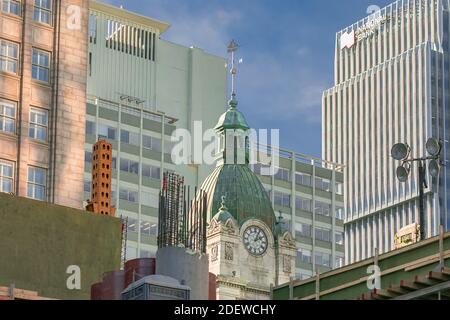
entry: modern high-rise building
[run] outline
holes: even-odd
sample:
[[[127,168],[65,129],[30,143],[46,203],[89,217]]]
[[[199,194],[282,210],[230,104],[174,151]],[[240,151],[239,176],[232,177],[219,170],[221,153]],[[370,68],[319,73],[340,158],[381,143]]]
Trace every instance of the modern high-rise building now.
[[[316,275],[317,268],[321,273],[344,266],[344,223],[343,216],[344,208],[343,185],[343,169],[341,165],[325,161],[293,151],[280,148],[277,152],[280,156],[278,169],[275,175],[261,175],[264,164],[260,156],[258,163],[253,166],[253,170],[257,175],[268,193],[277,217],[281,216],[282,226],[285,230],[289,230],[296,240],[297,253],[295,274],[297,279],[303,280]]]
[[[376,249],[380,254],[393,250],[395,234],[403,227],[419,222],[419,189],[417,183],[417,167],[413,165],[409,180],[403,184],[396,179],[396,169],[400,163],[390,158],[390,151],[393,145],[400,142],[411,145],[413,158],[426,155],[425,144],[428,138],[440,139],[443,143],[442,162],[448,166],[442,168],[439,178],[432,178],[427,175],[428,187],[425,192],[426,237],[437,235],[440,224],[448,229],[450,225],[449,200],[450,185],[448,160],[450,155],[449,142],[449,95],[450,91],[449,48],[449,0],[402,0],[394,3],[337,33],[335,59],[335,86],[323,93],[323,159],[344,164],[345,240],[346,263],[351,263],[373,256]]]
[[[164,40],[159,37],[169,28],[169,24],[100,2],[89,1],[88,63],[87,90],[84,190],[84,200],[89,199],[91,190],[92,145],[99,139],[105,139],[113,145],[112,203],[117,209],[116,216],[128,217],[127,259],[154,256],[157,248],[157,236],[159,195],[164,171],[175,171],[186,178],[186,185],[197,186],[211,171],[213,167],[205,165],[176,165],[172,162],[171,153],[172,147],[171,136],[175,129],[186,129],[197,136],[192,139],[202,139],[203,133],[194,129],[194,121],[200,121],[204,130],[212,128],[226,107],[226,59],[205,53],[202,49],[185,47]]]
[[[0,13],[0,191],[76,208],[83,208],[83,150],[85,135],[85,107],[83,103],[86,99],[87,41],[87,32],[88,2],[83,0],[35,1],[1,0]]]

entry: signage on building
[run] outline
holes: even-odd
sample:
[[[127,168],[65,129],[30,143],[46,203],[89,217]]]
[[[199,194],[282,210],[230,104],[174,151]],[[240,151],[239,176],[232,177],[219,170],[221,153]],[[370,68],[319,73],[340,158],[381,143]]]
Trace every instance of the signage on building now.
[[[341,50],[345,48],[349,48],[353,47],[356,43],[365,39],[376,33],[379,28],[388,21],[388,17],[384,16],[380,16],[371,19],[363,25],[359,27],[355,30],[348,32],[342,33],[340,38]]]

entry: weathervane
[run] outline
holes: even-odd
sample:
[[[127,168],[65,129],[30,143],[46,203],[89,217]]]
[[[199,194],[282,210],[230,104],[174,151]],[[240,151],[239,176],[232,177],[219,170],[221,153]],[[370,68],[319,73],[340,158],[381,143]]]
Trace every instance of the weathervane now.
[[[235,52],[238,50],[239,46],[236,42],[235,40],[232,40],[228,46],[227,48],[227,52],[232,54],[231,55],[231,66],[230,70],[231,78],[231,95],[230,106],[231,108],[235,108],[237,104],[235,100],[235,95],[236,97],[234,86],[235,81],[235,77],[237,73],[237,69],[235,65]],[[238,63],[242,63],[243,61],[241,58]]]

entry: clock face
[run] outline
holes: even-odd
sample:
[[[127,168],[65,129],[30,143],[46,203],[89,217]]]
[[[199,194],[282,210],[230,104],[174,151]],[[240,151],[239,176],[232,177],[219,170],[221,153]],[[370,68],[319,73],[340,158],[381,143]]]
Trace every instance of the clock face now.
[[[256,226],[251,226],[244,231],[243,240],[245,247],[250,254],[257,256],[263,255],[266,251],[268,246],[268,242],[267,237],[263,230]]]

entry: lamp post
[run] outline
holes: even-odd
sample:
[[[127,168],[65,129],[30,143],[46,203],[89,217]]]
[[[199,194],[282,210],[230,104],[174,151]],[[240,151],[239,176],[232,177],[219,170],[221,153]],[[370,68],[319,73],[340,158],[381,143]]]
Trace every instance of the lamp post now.
[[[442,145],[440,141],[431,137],[426,144],[426,150],[429,155],[418,158],[410,158],[411,149],[407,143],[400,143],[396,144],[392,147],[391,154],[392,158],[398,161],[401,161],[401,165],[396,169],[396,176],[400,182],[407,182],[411,169],[411,163],[418,162],[418,176],[419,198],[419,213],[420,235],[420,240],[424,240],[426,236],[425,231],[424,195],[424,188],[427,188],[426,175],[426,164],[429,160],[428,167],[429,174],[433,177],[438,177],[440,172],[440,164],[439,159],[442,149]]]

